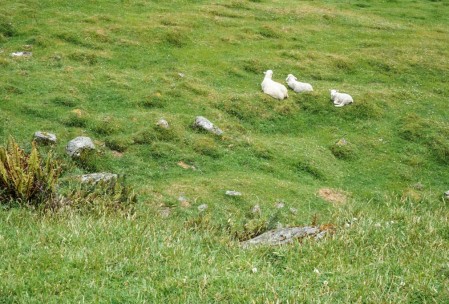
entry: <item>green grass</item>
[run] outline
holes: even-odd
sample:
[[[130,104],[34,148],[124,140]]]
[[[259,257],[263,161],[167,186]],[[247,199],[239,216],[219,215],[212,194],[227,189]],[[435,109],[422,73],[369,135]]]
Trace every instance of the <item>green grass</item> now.
[[[449,94],[448,1],[214,1],[9,1],[0,6],[0,142],[5,143],[11,134],[27,150],[33,133],[38,130],[53,132],[59,137],[55,152],[65,163],[63,181],[83,172],[107,171],[123,175],[140,196],[134,212],[89,213],[65,209],[53,214],[18,208],[3,208],[0,213],[0,303],[71,303],[75,302],[152,303],[277,303],[446,303],[449,296],[449,208],[441,193],[449,189],[447,99]],[[311,240],[285,247],[242,250],[237,241],[277,226],[310,225],[315,217],[319,224],[332,223],[337,232],[319,243]],[[283,82],[288,72],[315,86],[313,94],[297,94],[289,90],[290,98],[280,102],[261,93],[262,72],[272,68],[275,80]],[[82,166],[65,156],[65,143],[79,135],[91,136],[98,148],[94,160]],[[337,188],[349,194],[348,202],[339,205],[326,202],[316,194],[320,188]],[[225,132],[221,138],[193,129],[194,118],[202,114]],[[329,88],[351,93],[355,104],[335,109],[329,99]],[[9,53],[31,49],[31,58],[11,58]],[[160,130],[155,124],[162,116],[172,125],[170,130]],[[236,199],[224,196],[226,190],[239,190],[244,196]],[[186,196],[191,208],[180,207],[178,196]],[[259,203],[262,214],[251,214],[251,207]],[[202,214],[196,208],[205,202],[210,207]],[[336,144],[341,138],[345,138],[349,145],[337,148]],[[179,161],[194,166],[196,170],[181,168]],[[275,202],[284,201],[286,208],[276,209]],[[167,218],[159,214],[166,207],[171,211]]]

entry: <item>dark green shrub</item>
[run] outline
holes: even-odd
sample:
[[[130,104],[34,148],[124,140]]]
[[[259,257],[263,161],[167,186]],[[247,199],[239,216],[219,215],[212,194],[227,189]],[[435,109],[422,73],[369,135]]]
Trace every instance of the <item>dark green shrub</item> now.
[[[7,202],[16,201],[36,206],[43,204],[50,203],[56,198],[56,187],[61,168],[59,162],[55,160],[50,152],[45,159],[42,159],[33,141],[31,152],[28,154],[22,149],[18,145],[13,138],[10,138],[6,149],[0,146],[0,202]]]

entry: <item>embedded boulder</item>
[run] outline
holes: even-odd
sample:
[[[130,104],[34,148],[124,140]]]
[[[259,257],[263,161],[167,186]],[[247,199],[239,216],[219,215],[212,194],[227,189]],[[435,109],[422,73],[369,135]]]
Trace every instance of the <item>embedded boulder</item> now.
[[[34,140],[39,143],[42,144],[55,144],[57,140],[56,135],[51,133],[39,131],[38,131],[34,133]]]
[[[198,128],[202,129],[206,131],[214,134],[220,136],[224,133],[223,132],[220,128],[217,127],[211,122],[206,118],[202,116],[197,116],[195,119],[194,125],[197,129]]]
[[[77,137],[69,142],[66,147],[66,150],[67,154],[73,158],[76,158],[81,157],[80,156],[83,151],[94,150],[95,150],[95,146],[91,139],[89,137],[79,136],[81,137]]]
[[[81,182],[84,183],[90,183],[95,184],[101,181],[106,182],[113,180],[115,180],[118,178],[117,174],[102,172],[103,173],[98,173],[86,174],[81,176]]]
[[[267,245],[271,246],[280,245],[291,243],[296,240],[307,237],[314,237],[317,239],[321,239],[327,231],[322,231],[319,227],[309,226],[304,227],[281,228],[269,231],[249,240],[242,242],[241,245],[243,248],[247,248],[255,246],[263,245]]]

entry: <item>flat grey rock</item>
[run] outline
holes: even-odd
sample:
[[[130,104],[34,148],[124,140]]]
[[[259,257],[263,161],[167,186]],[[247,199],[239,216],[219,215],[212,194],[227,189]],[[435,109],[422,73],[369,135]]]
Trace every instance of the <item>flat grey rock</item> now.
[[[195,119],[194,126],[198,128],[202,129],[219,136],[223,134],[223,131],[219,128],[217,127],[211,122],[206,118],[202,116],[197,116]]]
[[[237,196],[241,196],[242,194],[240,192],[232,190],[229,190],[224,193],[228,196],[233,196],[233,197]]]
[[[94,150],[95,146],[90,138],[81,136],[82,137],[77,137],[69,142],[66,147],[66,150],[67,154],[73,158],[79,157],[82,151],[87,150]]]
[[[84,183],[97,183],[101,181],[109,181],[113,179],[117,179],[117,174],[109,173],[101,172],[103,173],[98,173],[86,174],[81,176],[81,182]]]
[[[21,51],[19,52],[15,52],[11,53],[11,57],[29,57],[33,54],[30,52],[25,51]]]
[[[44,144],[55,144],[57,140],[56,135],[51,133],[39,131],[38,131],[34,133],[34,140],[39,143]]]
[[[307,227],[302,227],[282,228],[269,231],[262,234],[252,239],[242,242],[241,245],[244,248],[248,248],[253,246],[266,245],[273,246],[277,245],[281,245],[291,243],[295,240],[311,236],[322,238],[325,234],[321,235],[321,230],[317,227],[309,226],[311,227],[305,226]]]

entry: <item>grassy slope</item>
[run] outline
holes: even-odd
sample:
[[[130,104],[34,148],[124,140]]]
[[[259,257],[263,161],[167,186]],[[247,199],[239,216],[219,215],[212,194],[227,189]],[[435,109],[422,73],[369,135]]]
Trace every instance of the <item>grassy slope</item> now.
[[[449,91],[449,66],[447,2],[441,1],[355,1],[343,4],[337,1],[272,1],[268,2],[218,1],[213,4],[201,1],[120,1],[14,1],[0,5],[0,50],[0,114],[3,124],[0,136],[4,142],[11,133],[26,147],[34,130],[55,131],[60,141],[56,151],[64,158],[64,143],[81,133],[96,139],[101,153],[92,171],[103,170],[125,174],[143,197],[134,217],[67,214],[44,216],[17,209],[0,211],[1,302],[72,302],[76,301],[149,302],[168,300],[175,302],[236,302],[288,300],[323,302],[444,302],[448,297],[448,206],[440,197],[447,188],[449,153],[446,101]],[[235,237],[245,237],[245,227],[288,225],[309,224],[315,213],[321,223],[331,222],[338,227],[337,234],[325,242],[243,251],[236,246]],[[262,70],[273,69],[275,79],[281,81],[290,72],[313,84],[316,92],[306,95],[291,94],[289,99],[280,103],[260,93]],[[333,206],[317,197],[316,191],[323,187],[340,188],[351,194],[351,200],[343,206]],[[226,132],[222,140],[191,129],[195,115],[205,115]],[[353,94],[355,104],[341,109],[332,108],[328,98],[331,87]],[[339,160],[329,149],[342,136],[352,144],[352,158]],[[11,59],[8,54],[22,49],[24,44],[32,44],[33,56],[29,59]],[[171,132],[159,132],[153,125],[162,116],[174,126]],[[223,197],[227,188],[244,192],[243,198],[235,200]],[[189,198],[193,208],[182,209],[176,199],[181,194]],[[171,214],[166,220],[157,215],[160,205],[171,207]],[[195,171],[182,169],[176,163],[182,160],[199,168]],[[83,171],[70,164],[65,173],[66,178]],[[204,202],[210,206],[205,215],[199,215],[196,207]],[[257,203],[263,210],[259,218],[248,211]],[[285,200],[287,208],[278,211],[273,205],[276,200]],[[354,217],[358,219],[351,229],[343,229],[345,223]],[[298,208],[297,214],[290,213],[289,207]],[[122,150],[122,158],[111,151]]]

